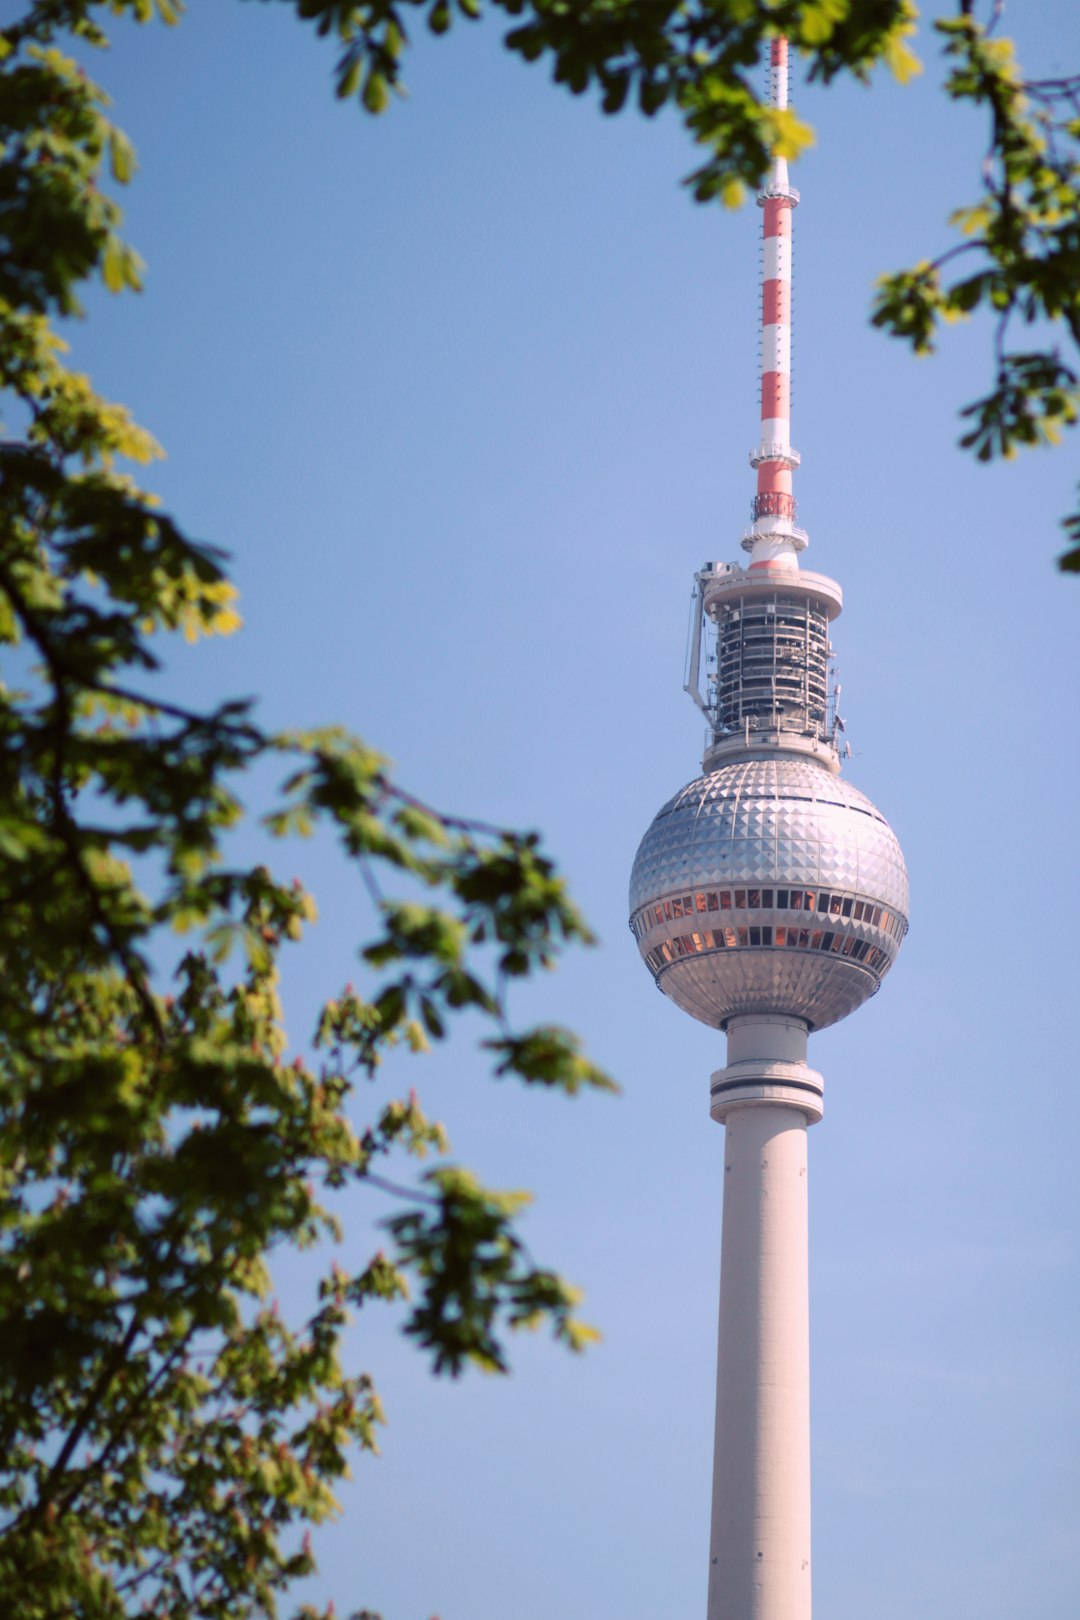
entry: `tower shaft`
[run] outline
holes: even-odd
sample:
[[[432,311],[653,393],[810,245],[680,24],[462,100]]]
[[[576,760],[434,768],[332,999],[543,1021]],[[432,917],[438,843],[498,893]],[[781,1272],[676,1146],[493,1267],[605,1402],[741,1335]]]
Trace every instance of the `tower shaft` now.
[[[729,1026],[729,1066],[712,1077],[712,1114],[726,1126],[715,1444],[707,1620],[811,1620],[811,1569],[807,1127],[821,1116],[820,1077],[805,1066],[807,1026],[800,1020],[776,1016],[734,1019]]]
[[[718,1371],[708,1605],[707,1620],[811,1620],[810,1515],[809,1348],[807,1237],[807,1118],[801,1110],[781,1103],[748,1103],[731,1109],[726,1119]]]

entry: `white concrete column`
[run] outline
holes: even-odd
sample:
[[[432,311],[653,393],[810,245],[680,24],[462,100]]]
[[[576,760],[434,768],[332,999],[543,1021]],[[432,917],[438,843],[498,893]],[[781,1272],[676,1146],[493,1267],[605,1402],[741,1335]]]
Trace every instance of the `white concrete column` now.
[[[715,1451],[707,1620],[811,1620],[807,1126],[821,1116],[821,1079],[805,1066],[806,1026],[789,1019],[744,1019],[729,1030],[730,1066],[713,1077],[713,1112],[726,1126]]]

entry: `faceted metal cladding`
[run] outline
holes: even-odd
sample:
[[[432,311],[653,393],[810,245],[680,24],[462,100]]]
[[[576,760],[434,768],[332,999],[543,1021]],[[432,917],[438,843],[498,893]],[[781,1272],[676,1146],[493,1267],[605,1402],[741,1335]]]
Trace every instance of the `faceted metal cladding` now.
[[[659,811],[638,850],[630,882],[631,926],[660,989],[688,1013],[715,1028],[739,1014],[788,1014],[804,1019],[812,1030],[841,1020],[875,992],[896,955],[907,927],[908,889],[906,869],[898,841],[882,815],[864,795],[814,761],[780,755],[733,761],[687,785]]]

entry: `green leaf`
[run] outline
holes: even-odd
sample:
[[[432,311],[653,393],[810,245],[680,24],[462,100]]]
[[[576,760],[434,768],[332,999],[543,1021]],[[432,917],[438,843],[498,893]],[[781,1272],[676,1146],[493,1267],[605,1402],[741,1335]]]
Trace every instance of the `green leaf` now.
[[[346,57],[338,79],[336,94],[341,99],[351,99],[358,91],[364,71],[364,57],[359,53],[349,53]]]
[[[363,105],[371,114],[380,114],[385,111],[389,104],[390,98],[389,88],[385,76],[369,64],[363,87],[362,96]]]

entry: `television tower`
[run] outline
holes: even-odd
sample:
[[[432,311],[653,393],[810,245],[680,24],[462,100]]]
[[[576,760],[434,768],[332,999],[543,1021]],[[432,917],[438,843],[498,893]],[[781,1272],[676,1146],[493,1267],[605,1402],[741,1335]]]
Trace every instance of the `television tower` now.
[[[791,222],[799,198],[779,157],[758,200],[763,210],[761,438],[750,459],[758,478],[749,527],[742,538],[749,564],[707,563],[697,574],[687,690],[704,713],[708,728],[702,773],[662,806],[639,847],[630,882],[630,926],[658,987],[684,1011],[727,1034],[727,1064],[711,1078],[711,1115],[726,1126],[715,1444],[707,1620],[809,1620],[811,1613],[807,1128],[822,1117],[823,1078],[807,1065],[807,1036],[849,1015],[878,989],[907,931],[908,883],[898,839],[873,803],[839,777],[841,721],[831,670],[830,626],[842,609],[836,582],[798,567],[808,537],[797,525],[792,479],[800,460],[790,441]],[[782,37],[771,44],[770,96],[775,107],[788,105],[788,46]]]

